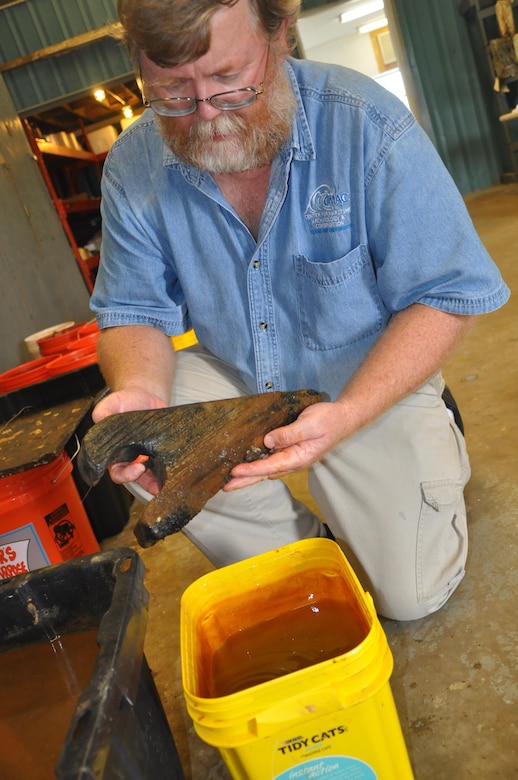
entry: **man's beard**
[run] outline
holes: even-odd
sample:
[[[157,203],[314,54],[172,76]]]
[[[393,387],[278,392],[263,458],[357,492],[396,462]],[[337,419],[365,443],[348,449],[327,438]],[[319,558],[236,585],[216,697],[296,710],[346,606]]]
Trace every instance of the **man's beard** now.
[[[191,165],[215,175],[236,173],[270,164],[291,133],[292,118],[296,108],[296,102],[288,77],[283,69],[279,68],[266,93],[260,95],[252,106],[257,109],[249,120],[233,112],[222,112],[212,120],[197,120],[185,131],[179,127],[175,118],[156,116],[158,128],[166,143],[177,156]],[[217,141],[213,140],[214,135],[225,136]]]

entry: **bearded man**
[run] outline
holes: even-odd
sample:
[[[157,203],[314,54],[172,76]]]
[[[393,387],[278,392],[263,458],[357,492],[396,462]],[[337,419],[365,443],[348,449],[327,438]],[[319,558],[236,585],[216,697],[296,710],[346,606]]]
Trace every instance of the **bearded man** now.
[[[329,399],[306,408],[295,422],[265,435],[268,458],[234,467],[231,480],[183,530],[217,567],[304,538],[334,533],[383,616],[403,620],[419,618],[441,608],[463,578],[467,551],[467,527],[463,491],[470,473],[463,435],[443,402],[442,366],[478,316],[502,306],[510,293],[476,234],[457,189],[414,117],[396,98],[364,76],[347,69],[294,59],[288,55],[288,40],[299,9],[296,0],[118,0],[123,37],[135,65],[147,111],[114,143],[103,170],[103,236],[100,269],[91,303],[100,327],[99,362],[111,392],[94,409],[95,422],[117,412],[304,388],[319,390]],[[112,465],[111,478],[149,496],[159,489],[154,475],[141,463]],[[281,477],[304,469],[325,524],[291,494]],[[198,344],[175,355],[169,338],[194,327]]]

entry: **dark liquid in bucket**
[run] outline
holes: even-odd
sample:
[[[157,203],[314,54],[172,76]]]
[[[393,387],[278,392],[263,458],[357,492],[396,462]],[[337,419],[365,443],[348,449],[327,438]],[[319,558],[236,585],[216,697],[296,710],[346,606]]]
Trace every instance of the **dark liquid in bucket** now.
[[[343,601],[331,599],[324,599],[293,609],[280,615],[231,634],[221,647],[214,652],[201,679],[206,679],[208,692],[199,692],[201,696],[216,697],[228,695],[333,658],[350,651],[366,637],[368,630],[364,617],[351,605]]]
[[[7,780],[45,780],[55,777],[54,769],[65,741],[66,736],[79,696],[87,686],[92,675],[98,653],[97,629],[60,636],[53,640],[28,644],[0,654],[0,688],[1,694],[0,721],[0,778]]]

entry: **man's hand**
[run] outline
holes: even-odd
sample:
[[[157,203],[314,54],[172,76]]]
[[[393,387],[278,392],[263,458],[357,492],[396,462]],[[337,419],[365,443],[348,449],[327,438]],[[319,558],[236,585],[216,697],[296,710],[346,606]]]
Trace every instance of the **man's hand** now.
[[[112,414],[131,411],[165,408],[166,404],[162,399],[144,389],[136,387],[134,388],[128,388],[107,394],[99,402],[95,407],[92,413],[92,418],[95,423],[99,422]]]
[[[113,391],[102,399],[93,410],[92,417],[95,424],[111,415],[124,412],[165,408],[170,395],[174,369],[174,352],[170,338],[154,328],[146,325],[134,325],[109,328],[101,331],[97,343],[98,361],[107,384]],[[113,464],[108,470],[112,479],[117,484],[137,481],[146,490],[155,496],[159,491],[158,481],[143,462]]]
[[[319,460],[347,436],[347,417],[343,406],[337,402],[331,403],[324,402],[312,405],[303,410],[295,422],[269,432],[264,439],[265,446],[274,452],[267,457],[248,463],[239,464],[232,471],[232,480],[222,489],[228,492],[251,485],[266,479],[276,479],[291,473],[304,470]]]
[[[292,472],[304,470],[320,459],[340,442],[348,438],[414,390],[441,368],[456,346],[476,321],[476,317],[449,314],[420,304],[414,304],[395,316],[362,365],[334,402],[317,404],[305,409],[294,423],[266,434],[264,441],[265,446],[274,451],[266,459],[236,466],[232,471],[232,479],[223,489],[230,491],[253,484],[262,480],[282,477]]]
[[[165,402],[161,399],[140,388],[127,389],[108,394],[97,404],[92,413],[92,417],[95,423],[109,416],[118,413],[146,409],[160,409],[166,406]],[[131,482],[138,482],[140,486],[153,495],[159,493],[159,484],[153,473],[146,466],[146,461],[138,460],[128,463],[123,462],[112,464],[108,469],[113,483],[120,484]]]

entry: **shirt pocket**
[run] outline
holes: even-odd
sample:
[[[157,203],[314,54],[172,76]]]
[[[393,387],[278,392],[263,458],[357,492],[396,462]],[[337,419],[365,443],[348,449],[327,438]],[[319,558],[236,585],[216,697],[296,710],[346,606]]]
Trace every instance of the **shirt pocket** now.
[[[313,350],[326,350],[342,348],[371,337],[380,331],[388,318],[388,314],[380,298],[368,249],[365,245],[360,245],[345,256],[332,262],[313,262],[305,255],[294,255],[297,301],[301,338],[306,347]]]

